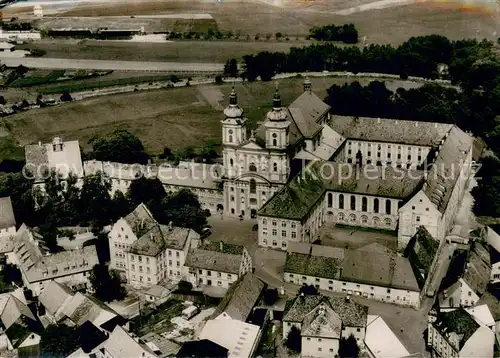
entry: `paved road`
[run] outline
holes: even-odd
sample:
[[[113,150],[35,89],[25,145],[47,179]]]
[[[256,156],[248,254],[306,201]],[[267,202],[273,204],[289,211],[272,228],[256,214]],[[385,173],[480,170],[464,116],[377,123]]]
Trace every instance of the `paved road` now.
[[[175,72],[222,72],[224,64],[214,63],[194,63],[160,62],[121,61],[93,60],[71,59],[47,58],[22,58],[0,57],[0,62],[9,67],[14,67],[21,65],[31,68],[50,69],[89,70],[110,70],[133,71]]]

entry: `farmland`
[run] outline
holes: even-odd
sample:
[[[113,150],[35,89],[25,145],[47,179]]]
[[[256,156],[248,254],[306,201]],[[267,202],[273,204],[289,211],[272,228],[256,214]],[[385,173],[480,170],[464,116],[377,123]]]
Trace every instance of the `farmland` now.
[[[188,146],[201,147],[209,140],[220,142],[222,111],[227,104],[227,95],[230,91],[231,84],[222,85],[198,86],[139,92],[99,97],[20,113],[3,119],[10,131],[11,136],[23,145],[40,140],[47,141],[57,135],[67,139],[79,139],[84,149],[89,149],[88,140],[96,135],[100,135],[119,129],[127,129],[137,135],[143,142],[148,152],[152,154],[159,153],[166,145],[173,150],[181,150]],[[252,127],[264,119],[265,114],[270,108],[275,86],[270,82],[236,83],[240,104],[244,109]],[[288,104],[302,92],[302,77],[280,81],[281,93],[284,105]],[[326,97],[326,89],[335,83],[339,84],[346,83],[346,78],[312,78],[314,91],[321,97]],[[415,83],[399,81],[387,81],[388,88],[393,89],[400,87],[415,87]],[[364,84],[369,83],[369,79],[359,80]]]

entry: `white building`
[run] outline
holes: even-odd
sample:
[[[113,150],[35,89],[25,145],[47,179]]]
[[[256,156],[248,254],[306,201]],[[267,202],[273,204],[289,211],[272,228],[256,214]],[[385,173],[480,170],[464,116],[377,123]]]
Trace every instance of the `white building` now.
[[[33,7],[33,14],[35,17],[42,18],[43,16],[43,9],[41,5],[38,4]]]
[[[494,333],[487,327],[479,323],[462,307],[452,311],[439,313],[435,322],[429,323],[428,328],[428,339],[427,344],[433,351],[433,353],[440,357],[493,357],[494,346],[495,342]]]
[[[215,242],[205,241],[198,246],[195,243],[187,256],[184,273],[188,281],[192,283],[194,287],[213,286],[227,289],[230,285],[248,272],[252,272],[252,259],[245,247],[224,242]]]
[[[191,240],[199,238],[198,234],[190,229],[158,224],[144,204],[140,204],[134,211],[125,217],[118,220],[113,226],[109,234],[110,255],[111,255],[110,267],[120,271],[130,284],[138,287],[157,285],[161,282],[169,279],[179,281],[182,277],[184,264]]]
[[[80,289],[89,287],[89,275],[94,266],[99,263],[95,246],[89,246],[79,249],[59,252],[54,254],[50,254],[45,250],[38,234],[23,224],[16,234],[13,249],[15,261],[21,272],[24,285],[33,292],[33,296],[38,296],[41,292],[46,284],[52,280],[67,284],[68,286]]]
[[[25,146],[25,151],[26,163],[25,170],[26,174],[35,179],[36,183],[42,183],[50,171],[54,170],[62,176],[62,179],[67,179],[68,175],[71,173],[79,179],[83,179],[84,173],[80,150],[79,141],[64,141],[59,137],[55,137],[51,143],[43,144],[40,141],[38,144]]]
[[[395,358],[401,358],[410,356],[410,354],[403,344],[386,323],[380,316],[368,315],[368,325],[366,331],[365,343],[366,351],[370,358],[384,358],[388,357]]]
[[[221,210],[223,201],[222,186],[222,168],[217,164],[208,165],[203,163],[185,162],[180,162],[178,166],[174,167],[167,164],[155,165],[128,164],[91,160],[84,162],[85,175],[91,175],[101,172],[111,181],[111,194],[113,195],[116,191],[120,191],[125,194],[129,189],[132,182],[142,177],[151,178],[149,179],[157,178],[162,184],[167,193],[171,193],[176,192],[182,189],[188,189],[198,196],[198,199],[203,209],[207,209],[214,213]]]
[[[252,357],[258,345],[262,333],[259,326],[228,318],[220,318],[208,320],[202,330],[199,336],[199,340],[207,339],[229,350],[228,357],[248,358]]]
[[[284,270],[284,281],[289,283],[314,285],[317,289],[334,292],[339,292],[390,303],[418,308],[420,304],[420,289],[412,268],[407,258],[400,257],[394,252],[388,249],[384,251],[361,248],[357,250],[352,250],[300,243],[294,243],[288,247]],[[370,255],[370,261],[365,258]]]
[[[16,234],[16,223],[14,214],[12,204],[10,197],[4,197],[0,199],[0,240],[4,237],[8,237]]]
[[[293,326],[301,330],[302,355],[316,357],[332,357],[338,353],[340,339],[345,338],[349,338],[352,334],[356,339],[358,345],[363,349],[366,330],[368,307],[360,304],[348,297],[338,297],[310,296],[306,295],[297,297],[287,304],[288,309],[284,312],[283,321],[283,340],[286,340]]]
[[[41,38],[41,34],[40,32],[35,30],[29,31],[6,31],[2,29],[0,29],[0,40],[9,41],[16,41],[21,40],[19,41],[28,40],[40,40]]]

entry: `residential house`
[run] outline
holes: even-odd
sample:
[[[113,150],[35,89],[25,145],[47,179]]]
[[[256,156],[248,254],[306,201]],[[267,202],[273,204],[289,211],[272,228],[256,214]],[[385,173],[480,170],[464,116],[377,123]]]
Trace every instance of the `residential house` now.
[[[140,204],[127,216],[118,220],[113,226],[109,234],[109,240],[111,260],[110,267],[119,270],[124,278],[132,285],[138,287],[155,285],[170,280],[179,281],[182,277],[184,264],[191,240],[199,238],[198,234],[191,229],[158,224],[144,204]]]
[[[0,240],[5,237],[8,237],[12,235],[15,235],[16,231],[16,222],[13,210],[11,199],[10,197],[4,197],[0,199]]]
[[[314,285],[317,289],[356,295],[384,302],[388,302],[406,306],[419,307],[420,303],[420,288],[408,259],[399,256],[390,249],[371,251],[367,253],[367,247],[356,250],[343,249],[303,243],[291,243],[288,248],[284,271],[284,281],[289,283]],[[366,261],[368,253],[372,259]]]
[[[54,170],[61,175],[63,179],[67,179],[68,175],[71,173],[79,179],[83,179],[84,173],[79,143],[77,140],[73,141],[64,141],[59,137],[54,137],[51,143],[43,144],[40,141],[38,144],[25,146],[26,167],[26,173],[29,173],[35,181],[35,184],[41,184],[47,178],[51,170]]]
[[[197,242],[189,252],[185,264],[185,274],[188,280],[192,283],[194,287],[204,286],[211,286],[227,288],[246,273],[252,271],[252,259],[245,247],[241,245],[237,245],[224,242],[206,241],[198,245]]]
[[[207,339],[202,339],[200,340],[184,342],[181,348],[177,354],[176,353],[176,358],[190,358],[195,357],[218,358],[228,358],[228,349],[222,346]]]
[[[497,297],[488,292],[486,292],[480,299],[477,303],[478,306],[486,304],[495,322],[495,328],[494,330],[497,344],[500,344],[500,302]]]
[[[496,331],[496,323],[494,318],[487,304],[480,304],[475,306],[466,308],[465,309],[480,325],[485,326],[489,328],[494,332]]]
[[[74,326],[78,327],[82,326],[85,322],[89,322],[100,329],[111,333],[117,325],[126,325],[126,320],[120,316],[108,306],[95,298],[89,295],[71,291],[68,287],[56,281],[50,281],[45,287],[39,297],[39,304],[44,307],[45,314],[40,318],[52,324],[58,324],[63,323],[69,326]]]
[[[428,324],[428,333],[427,344],[438,357],[493,357],[494,345],[495,341],[493,332],[487,327],[479,323],[462,307],[452,311],[438,313],[436,321]]]
[[[347,338],[352,335],[356,338],[359,346],[363,347],[367,322],[368,307],[360,304],[350,297],[328,297],[317,295],[301,295],[287,302],[283,318],[283,340],[287,339],[289,332],[293,326],[297,328],[301,331],[302,341],[302,351],[304,355],[317,356],[321,356],[330,357],[337,354],[339,341],[342,338]],[[333,326],[324,325],[327,332],[312,334],[314,326],[320,323],[326,315]],[[337,325],[340,319],[340,326]],[[322,307],[319,312],[318,307]],[[307,321],[305,317],[309,317]]]
[[[248,272],[241,278],[230,286],[226,294],[214,312],[211,316],[212,320],[218,317],[224,317],[247,322],[251,315],[254,307],[259,301],[262,296],[263,291],[266,285],[252,273]]]
[[[1,311],[0,318],[1,324],[0,328],[7,339],[7,349],[10,350],[16,349],[21,350],[37,351],[40,340],[40,334],[42,327],[36,315],[28,306],[23,296],[15,294],[10,294],[1,301]]]
[[[80,249],[66,251],[50,254],[43,246],[40,235],[30,228],[23,224],[16,234],[14,253],[16,258],[16,262],[20,269],[24,285],[33,292],[33,296],[38,296],[41,292],[45,284],[52,280],[67,284],[71,287],[78,289],[83,289],[88,287],[89,283],[88,279],[91,271],[95,265],[99,263],[95,246],[87,246]]]
[[[249,358],[253,356],[260,340],[262,333],[259,326],[258,326],[229,318],[220,317],[216,319],[208,320],[199,335],[199,339],[202,340],[207,339],[227,349],[229,352],[228,356],[243,358]]]
[[[491,276],[490,255],[488,251],[483,245],[476,241],[472,244],[471,249],[467,256],[467,261],[463,268],[463,272],[456,282],[445,288],[438,294],[439,306],[442,309],[474,306],[485,292]]]
[[[388,357],[395,358],[401,358],[410,356],[410,354],[403,344],[386,323],[380,316],[370,315],[368,317],[368,323],[366,331],[365,344],[367,354],[371,358],[384,358]]]
[[[159,305],[165,302],[170,297],[170,293],[173,291],[163,286],[155,285],[153,285],[146,291],[143,294],[147,302],[151,302],[155,304],[155,305]]]

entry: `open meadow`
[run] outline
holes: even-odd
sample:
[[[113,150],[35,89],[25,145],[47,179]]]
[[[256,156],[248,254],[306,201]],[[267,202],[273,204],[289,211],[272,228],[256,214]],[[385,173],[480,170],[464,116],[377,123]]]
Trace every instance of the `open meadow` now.
[[[52,107],[32,110],[1,119],[10,130],[10,135],[22,146],[39,140],[46,141],[57,135],[67,139],[79,139],[84,149],[89,149],[88,141],[95,135],[101,135],[119,129],[126,129],[136,134],[142,141],[150,154],[160,153],[165,146],[169,147],[173,150],[182,150],[188,146],[201,147],[208,141],[213,140],[220,143],[222,111],[227,105],[231,84],[222,84],[149,91],[99,97]],[[271,107],[272,97],[275,90],[274,84],[270,82],[236,83],[240,105],[245,109],[245,115],[250,119],[250,127],[254,127],[260,122]],[[302,91],[303,78],[295,78],[280,81],[280,90],[284,106],[290,104]],[[312,78],[313,90],[322,98],[326,96],[326,89],[333,84],[342,84],[355,79],[325,77]],[[414,87],[419,85],[408,81],[395,80],[386,82],[389,89]],[[363,84],[367,84],[372,79],[358,79]]]

